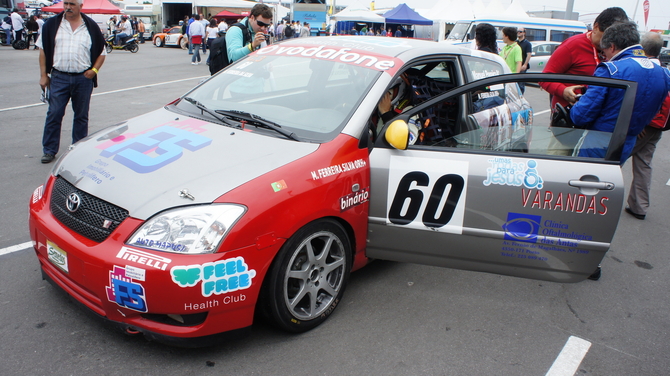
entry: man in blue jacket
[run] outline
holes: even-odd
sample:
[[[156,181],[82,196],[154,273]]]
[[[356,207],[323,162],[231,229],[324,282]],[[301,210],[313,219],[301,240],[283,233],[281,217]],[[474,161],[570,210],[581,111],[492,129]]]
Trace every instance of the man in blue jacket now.
[[[635,101],[626,139],[619,163],[623,164],[630,155],[635,144],[637,136],[659,111],[664,100],[670,90],[670,73],[647,58],[641,45],[639,45],[640,37],[636,24],[632,22],[622,22],[610,26],[603,35],[600,43],[602,50],[608,61],[597,66],[594,76],[636,81],[638,85]],[[578,126],[585,127],[587,132],[575,149],[579,156],[601,158],[605,156],[623,102],[624,90],[597,86],[590,86],[580,100],[575,103],[570,113],[571,120]]]
[[[265,34],[267,34],[268,27],[272,25],[272,10],[266,4],[256,4],[251,11],[249,17],[243,19],[240,23],[243,27],[235,25],[229,27],[225,37],[228,57],[232,63],[238,60],[261,47],[266,40]]]

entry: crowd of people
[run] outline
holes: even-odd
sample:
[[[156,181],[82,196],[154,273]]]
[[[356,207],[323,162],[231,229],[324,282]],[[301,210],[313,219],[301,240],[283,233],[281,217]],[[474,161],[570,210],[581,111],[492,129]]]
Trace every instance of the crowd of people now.
[[[138,34],[139,43],[145,43],[144,38],[144,33],[146,30],[146,26],[142,20],[135,17],[122,16],[117,19],[117,16],[112,16],[107,23],[107,27],[108,35],[115,35],[115,45],[120,45],[123,39],[134,35]]]
[[[41,15],[32,14],[25,23],[19,12],[18,8],[14,8],[11,14],[2,18],[1,28],[3,29],[5,36],[5,45],[11,45],[15,41],[19,41],[25,39],[29,44],[32,39],[34,44],[41,33],[44,20]],[[37,49],[36,45],[33,49]]]

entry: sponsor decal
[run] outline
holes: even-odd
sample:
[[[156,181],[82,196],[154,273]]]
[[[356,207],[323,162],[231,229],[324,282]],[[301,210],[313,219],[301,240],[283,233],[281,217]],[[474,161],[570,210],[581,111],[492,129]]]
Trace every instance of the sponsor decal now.
[[[248,289],[252,284],[252,280],[256,274],[256,270],[249,270],[248,266],[245,262],[243,257],[237,257],[215,262],[205,263],[200,265],[178,266],[173,267],[170,272],[174,283],[183,288],[196,286],[196,284],[202,280],[201,289],[203,297],[208,297],[213,294],[217,295],[224,294],[240,290]]]
[[[592,236],[574,231],[570,231],[570,226],[564,222],[544,219],[540,216],[509,212],[507,221],[502,227],[505,232],[505,239],[502,243],[501,256],[538,261],[548,261],[547,257],[542,256],[543,252],[551,251],[556,252],[582,254],[590,254],[589,250],[578,248],[582,240],[591,241]]]
[[[278,192],[284,189],[288,188],[287,185],[284,180],[282,180],[275,182],[271,183],[271,186],[274,192]]]
[[[142,285],[133,281],[140,275],[144,278],[144,270],[138,268],[128,267],[125,268],[115,265],[112,271],[109,272],[109,286],[105,286],[108,300],[115,303],[120,306],[126,308],[140,312],[147,312],[148,310],[145,298],[145,291]]]
[[[523,186],[527,188],[532,188],[541,189],[543,186],[543,180],[537,171],[537,161],[528,159],[527,164],[523,162],[516,162],[511,158],[497,157],[488,160],[491,166],[487,170],[487,176],[483,183],[484,187],[492,184],[512,186]]]
[[[93,181],[97,184],[101,184],[105,180],[111,181],[115,179],[115,176],[111,174],[107,169],[110,164],[101,159],[97,159],[94,163],[90,164],[79,172],[79,175],[84,177]]]
[[[260,55],[275,56],[296,56],[313,58],[317,59],[334,61],[376,70],[388,73],[394,75],[398,68],[402,66],[402,60],[393,57],[377,54],[359,49],[355,48],[319,45],[282,45],[273,44],[257,51],[256,54]]]
[[[583,194],[573,193],[566,193],[560,192],[557,194],[549,190],[543,191],[542,190],[522,189],[522,204],[524,208],[527,207],[534,209],[549,210],[571,212],[581,214],[592,214],[605,215],[608,211],[607,203],[610,197],[604,196],[599,198],[595,196],[587,196]]]
[[[482,72],[472,70],[471,73],[472,75],[474,80],[476,80],[499,75],[503,73],[502,72],[498,70],[488,70],[480,71]]]
[[[47,240],[47,251],[48,259],[55,265],[62,270],[69,273],[68,260],[67,253],[61,249],[53,243]]]
[[[327,177],[331,176],[338,175],[345,172],[351,171],[365,167],[368,163],[363,159],[356,160],[330,166],[313,171],[311,171],[311,175],[313,180],[318,180]]]
[[[356,192],[352,193],[340,198],[340,207],[341,213],[353,207],[364,203],[368,201],[369,197],[369,187],[360,190]]]
[[[150,239],[142,238],[138,238],[133,244],[137,246],[143,247],[154,248],[160,248],[163,250],[175,252],[183,252],[187,250],[185,245],[170,242],[162,241],[158,241]]]
[[[119,252],[116,256],[117,258],[161,270],[166,270],[167,266],[171,263],[171,259],[160,256],[155,255],[148,252],[138,250],[123,246]]]
[[[396,156],[392,156],[390,164],[387,203],[387,223],[416,229],[461,234],[464,218],[469,164],[465,161],[425,158],[412,158]]]
[[[184,310],[203,310],[217,307],[221,304],[226,305],[246,301],[246,295],[242,294],[237,295],[230,295],[225,296],[221,299],[213,299],[198,303],[184,303]]]
[[[157,170],[179,159],[183,154],[184,149],[193,152],[212,144],[212,139],[193,132],[168,125],[163,125],[148,132],[129,139],[123,137],[124,141],[110,145],[100,152],[101,157],[109,158],[139,173],[149,173]],[[81,171],[80,175],[93,179],[93,175],[102,182],[102,173],[88,170],[88,168]]]
[[[44,190],[44,185],[41,185],[35,189],[32,196],[32,203],[34,204],[40,200],[42,198]]]

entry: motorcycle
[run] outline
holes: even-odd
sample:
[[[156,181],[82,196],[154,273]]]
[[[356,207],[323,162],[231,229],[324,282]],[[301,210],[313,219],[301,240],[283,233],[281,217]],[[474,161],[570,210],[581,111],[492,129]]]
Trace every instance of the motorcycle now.
[[[139,34],[135,34],[130,37],[126,37],[122,39],[122,44],[118,46],[114,44],[115,34],[107,36],[106,43],[105,47],[108,54],[114,50],[126,50],[132,52],[130,53],[135,53],[139,50],[139,46],[137,41]]]

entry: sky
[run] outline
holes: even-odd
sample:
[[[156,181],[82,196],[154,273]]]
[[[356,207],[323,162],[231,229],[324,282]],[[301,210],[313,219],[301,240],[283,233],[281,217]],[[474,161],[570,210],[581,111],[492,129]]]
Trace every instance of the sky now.
[[[644,21],[643,0],[574,0],[573,10],[583,16],[592,14],[590,21],[605,8],[618,6],[624,9],[631,19],[635,13],[634,22],[638,23],[640,30],[644,30]],[[649,16],[647,22],[647,29],[670,29],[669,25],[670,21],[670,0],[649,0],[650,4]],[[552,10],[561,11],[565,11],[568,0],[521,0],[522,7],[527,11],[548,11]],[[375,9],[384,8],[392,8],[404,2],[412,8],[429,9],[435,5],[437,0],[375,0]],[[356,3],[365,4],[369,6],[370,0],[335,0],[337,5],[348,5]],[[504,7],[510,6],[512,0],[500,0]],[[482,0],[484,5],[488,5],[491,0]],[[635,12],[636,3],[639,3],[637,7],[637,12]],[[469,0],[472,4],[474,0]]]

